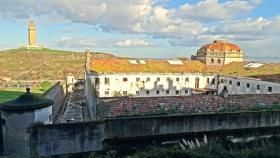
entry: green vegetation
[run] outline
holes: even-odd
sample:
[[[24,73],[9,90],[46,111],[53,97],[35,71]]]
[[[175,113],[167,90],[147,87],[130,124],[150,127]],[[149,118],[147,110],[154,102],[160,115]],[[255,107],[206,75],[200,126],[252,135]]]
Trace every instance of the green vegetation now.
[[[83,53],[77,52],[55,50],[45,49],[47,48],[39,49],[29,50],[25,48],[16,49],[8,50],[0,52],[0,71],[1,72],[4,80],[52,80],[65,79],[67,75],[71,73],[77,78],[83,78],[85,57]],[[97,59],[100,58],[114,58],[114,56],[110,54],[102,53],[91,53],[91,58]]]
[[[0,89],[0,103],[1,103],[11,100],[15,99],[22,94],[26,92],[26,89],[24,88],[4,88]],[[32,88],[31,87],[31,91],[33,94],[40,95],[41,95],[46,91],[52,87],[50,86],[53,86],[54,85],[47,81],[45,81],[45,83],[44,81],[40,87]]]
[[[213,141],[206,145],[201,146],[194,149],[188,149],[188,148],[184,150],[178,145],[173,146],[169,147],[155,147],[143,149],[136,149],[132,151],[128,152],[112,152],[112,151],[100,154],[94,153],[96,154],[92,154],[87,158],[273,158],[280,158],[280,140],[277,136],[269,139],[263,138],[255,140],[255,141],[239,143],[233,143],[229,141],[225,140],[219,140]]]

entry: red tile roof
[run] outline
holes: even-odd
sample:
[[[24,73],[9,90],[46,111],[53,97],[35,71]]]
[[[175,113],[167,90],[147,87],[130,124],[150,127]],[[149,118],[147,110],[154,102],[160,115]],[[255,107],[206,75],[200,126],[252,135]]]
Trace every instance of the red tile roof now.
[[[200,50],[202,49],[211,50],[226,51],[232,51],[230,50],[240,51],[241,49],[240,47],[234,44],[223,41],[217,40],[216,39],[213,43],[205,45],[200,48]]]

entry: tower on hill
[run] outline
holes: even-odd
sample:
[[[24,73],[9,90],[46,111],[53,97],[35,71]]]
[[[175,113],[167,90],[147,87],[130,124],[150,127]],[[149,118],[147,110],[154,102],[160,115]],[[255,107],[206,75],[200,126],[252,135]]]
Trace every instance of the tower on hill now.
[[[36,46],[36,27],[34,22],[32,21],[30,21],[28,27],[28,45],[32,47],[32,46]]]
[[[45,47],[38,45],[37,44],[37,37],[36,37],[37,35],[36,30],[37,32],[36,26],[34,22],[34,21],[31,20],[28,25],[28,44],[21,47],[24,47],[22,48],[33,49],[41,49]]]

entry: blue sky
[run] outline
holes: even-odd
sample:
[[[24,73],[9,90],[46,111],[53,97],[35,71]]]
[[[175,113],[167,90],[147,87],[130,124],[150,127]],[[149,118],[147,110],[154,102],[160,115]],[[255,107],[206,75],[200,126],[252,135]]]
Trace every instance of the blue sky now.
[[[81,51],[88,49],[93,51],[108,52],[121,56],[140,57],[154,57],[158,58],[187,57],[195,53],[197,49],[204,44],[210,43],[216,39],[224,39],[240,46],[248,56],[280,56],[279,46],[280,38],[280,9],[276,8],[280,5],[280,1],[256,0],[142,0],[36,0],[0,0],[0,35],[0,50],[16,48],[27,43],[27,25],[29,20],[34,20],[37,26],[38,43],[52,49],[57,49]]]

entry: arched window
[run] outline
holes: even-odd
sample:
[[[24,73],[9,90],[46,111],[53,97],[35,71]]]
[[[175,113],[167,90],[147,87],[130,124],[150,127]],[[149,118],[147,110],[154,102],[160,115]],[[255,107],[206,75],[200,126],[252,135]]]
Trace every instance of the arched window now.
[[[221,62],[220,58],[219,60],[218,58],[218,64],[222,63]]]
[[[214,59],[211,59],[211,63],[214,63]]]

